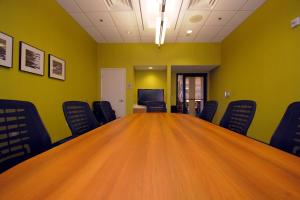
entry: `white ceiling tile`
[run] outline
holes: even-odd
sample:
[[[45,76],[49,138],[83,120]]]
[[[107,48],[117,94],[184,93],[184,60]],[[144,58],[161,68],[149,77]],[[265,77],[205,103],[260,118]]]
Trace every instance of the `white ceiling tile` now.
[[[235,11],[213,11],[212,13],[207,20],[205,24],[207,25],[214,26],[223,25],[227,24],[234,15],[237,12]]]
[[[141,36],[141,41],[147,43],[154,43],[155,41],[155,36],[152,37],[148,36]]]
[[[230,11],[234,11],[238,10],[245,5],[245,4],[247,0],[218,0],[218,1],[215,7],[214,6],[214,10]]]
[[[88,32],[90,36],[94,38],[94,40],[98,42],[98,43],[105,42],[104,38],[102,37],[96,28],[92,27],[87,27],[84,29]]]
[[[210,11],[200,10],[187,10],[185,13],[183,20],[181,24],[181,26],[184,26],[195,27],[203,25],[206,20],[211,12]],[[198,19],[201,21],[196,22],[192,22],[196,20]]]
[[[70,13],[71,16],[83,27],[92,26],[92,23],[90,21],[84,14],[80,13]]]
[[[110,12],[94,12],[92,13],[87,13],[88,18],[90,19],[95,26],[99,27],[114,26],[113,20],[112,19],[109,13]]]
[[[188,37],[182,36],[184,37],[177,37],[176,41],[179,42],[188,42],[186,43],[193,42],[194,41],[194,37]]]
[[[119,34],[118,30],[114,27],[97,27],[97,30],[103,35],[107,35],[111,34],[112,35],[119,35]]]
[[[202,36],[197,36],[194,41],[197,42],[206,42],[204,43],[209,42],[213,42],[211,41],[215,38],[213,37],[212,37],[209,35],[200,35]]]
[[[212,39],[216,37],[216,36],[221,30],[223,26],[203,26],[203,27],[199,32],[195,38],[196,41],[203,42],[207,42],[212,41]]]
[[[131,37],[135,36],[139,36],[140,35],[139,33],[139,29],[135,27],[118,27],[119,32],[124,36],[128,36],[127,35]]]
[[[155,35],[155,29],[146,29],[144,30],[140,30],[140,35],[146,37],[154,37]]]
[[[104,35],[104,37],[107,43],[122,43],[124,41],[120,36],[116,35]]]
[[[195,37],[194,36],[196,35],[197,35],[197,34],[201,28],[202,27],[192,28],[194,29],[186,27],[181,27],[177,35],[178,37],[187,36],[187,35]],[[192,30],[192,33],[188,34],[187,32],[188,30]]]
[[[217,37],[221,37],[225,36],[225,37],[229,35],[229,34],[235,30],[236,26],[224,26],[219,32],[217,36]]]
[[[167,29],[166,33],[166,37],[177,37],[179,31],[178,30],[168,29]]]
[[[139,36],[125,36],[127,37],[123,37],[124,41],[126,42],[133,43],[137,43],[141,41],[141,40]]]
[[[117,12],[110,12],[112,17],[114,21],[117,26],[133,26],[137,27],[137,23],[136,18],[134,12],[130,11],[119,11]]]
[[[218,36],[216,37],[210,41],[213,42],[219,43],[223,41],[225,37],[223,35],[222,37]]]
[[[121,42],[123,41],[122,38],[119,33],[117,29],[113,27],[101,27],[103,28],[98,28],[98,32],[99,30],[101,34],[107,42]]]
[[[80,8],[85,12],[91,12],[106,11],[108,10],[104,1],[105,0],[75,0]]]
[[[219,33],[223,27],[224,26],[203,26],[201,30],[199,31],[198,36],[199,34],[202,35],[211,35],[213,36]]]
[[[255,10],[262,5],[265,1],[266,0],[248,0],[246,4],[243,6],[242,10]]]
[[[77,5],[73,0],[57,0],[57,1],[64,9],[70,13],[71,12],[81,12],[80,8]]]
[[[199,26],[195,27],[185,26],[181,26],[179,32],[178,31],[178,36],[184,36],[186,35],[188,30],[192,30],[192,34],[191,35],[197,34],[202,27],[200,24]]]
[[[165,39],[165,43],[175,43],[176,41],[176,37],[166,37]]]
[[[252,12],[250,11],[238,11],[234,16],[229,22],[229,23],[226,24],[229,25],[233,25],[237,27],[238,26],[243,22],[250,16]]]

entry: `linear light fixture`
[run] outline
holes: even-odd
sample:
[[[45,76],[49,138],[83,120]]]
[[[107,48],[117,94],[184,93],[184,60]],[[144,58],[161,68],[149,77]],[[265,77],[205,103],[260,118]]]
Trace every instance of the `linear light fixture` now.
[[[165,43],[164,42],[166,32],[167,24],[167,20],[165,16],[166,0],[160,0],[159,3],[159,17],[157,17],[156,26],[156,32],[155,43],[159,46],[160,46]]]

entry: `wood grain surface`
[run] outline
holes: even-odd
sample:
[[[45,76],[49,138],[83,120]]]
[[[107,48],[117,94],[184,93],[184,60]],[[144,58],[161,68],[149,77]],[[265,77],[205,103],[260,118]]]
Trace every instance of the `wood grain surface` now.
[[[159,113],[144,113],[130,115],[112,122],[20,164],[0,175],[0,199],[84,199],[119,200],[167,200],[236,199],[240,200],[253,199],[262,199],[266,200],[275,199],[300,199],[300,159],[264,144],[188,115]]]

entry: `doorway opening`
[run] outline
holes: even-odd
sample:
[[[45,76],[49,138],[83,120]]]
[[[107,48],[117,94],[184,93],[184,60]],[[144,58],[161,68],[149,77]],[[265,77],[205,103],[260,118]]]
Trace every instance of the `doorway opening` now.
[[[202,110],[206,101],[207,101],[207,74],[205,73],[177,73],[176,76],[176,102],[177,112],[182,113],[189,114],[194,116],[198,116]]]

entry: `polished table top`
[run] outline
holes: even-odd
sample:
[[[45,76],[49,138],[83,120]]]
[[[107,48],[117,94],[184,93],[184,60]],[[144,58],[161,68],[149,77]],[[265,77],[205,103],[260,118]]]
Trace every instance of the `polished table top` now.
[[[188,115],[157,113],[144,113],[142,114],[134,114],[110,123],[22,163],[0,175],[0,199],[62,199],[145,200],[150,200],[235,199],[241,200],[250,199],[300,199],[300,158],[278,150],[269,146]]]

